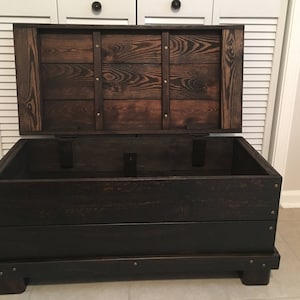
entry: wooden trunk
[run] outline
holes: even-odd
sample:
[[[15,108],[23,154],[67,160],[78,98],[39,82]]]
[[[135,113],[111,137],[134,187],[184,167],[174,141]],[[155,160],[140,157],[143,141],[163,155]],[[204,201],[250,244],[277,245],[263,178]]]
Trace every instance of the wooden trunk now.
[[[243,26],[126,27],[25,25],[14,26],[20,123],[20,133],[52,136],[48,137],[21,139],[0,162],[0,276],[0,293],[15,293],[24,291],[27,282],[43,282],[159,278],[197,277],[212,272],[234,271],[239,273],[244,284],[268,284],[271,269],[279,267],[279,255],[274,247],[281,183],[281,177],[242,137],[204,136],[209,133],[240,132],[241,125]]]

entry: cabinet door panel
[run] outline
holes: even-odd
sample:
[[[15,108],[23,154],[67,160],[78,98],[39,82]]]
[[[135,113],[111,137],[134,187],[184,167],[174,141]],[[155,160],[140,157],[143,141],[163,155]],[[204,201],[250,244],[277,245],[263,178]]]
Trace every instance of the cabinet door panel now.
[[[59,23],[74,24],[87,24],[110,25],[136,25],[136,0],[124,0],[120,1],[116,0],[79,0],[75,2],[71,2],[70,0],[58,0]],[[98,3],[98,7],[93,7],[94,3]]]
[[[211,24],[213,0],[180,0],[176,1],[172,0],[156,0],[152,1],[144,0],[138,0],[137,7],[137,19],[139,25],[148,24],[205,24],[207,25]],[[172,3],[179,2],[180,7],[176,9],[172,8]]]

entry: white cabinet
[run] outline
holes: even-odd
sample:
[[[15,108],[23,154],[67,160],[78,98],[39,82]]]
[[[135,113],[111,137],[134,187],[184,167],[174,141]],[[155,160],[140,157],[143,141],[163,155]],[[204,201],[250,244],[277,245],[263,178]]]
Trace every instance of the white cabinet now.
[[[213,0],[155,0],[151,1],[147,0],[137,0],[137,21],[139,25],[148,24],[201,24],[208,25],[212,23],[212,18]]]
[[[66,0],[58,0],[58,9],[59,23],[66,24],[87,24],[110,25],[132,25],[136,24],[136,0],[95,0],[97,1],[89,0],[78,0],[74,1]]]
[[[13,23],[57,23],[57,13],[56,0],[49,0],[45,1],[35,0],[11,0],[7,1],[1,0],[0,3],[0,157],[6,153],[19,138],[17,102],[16,83],[16,77],[14,57]]]

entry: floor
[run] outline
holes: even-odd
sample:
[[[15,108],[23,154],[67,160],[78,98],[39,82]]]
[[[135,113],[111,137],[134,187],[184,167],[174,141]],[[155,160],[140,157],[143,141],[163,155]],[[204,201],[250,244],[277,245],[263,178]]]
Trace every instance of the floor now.
[[[6,295],[0,296],[0,300],[91,300],[156,300],[194,300],[198,299],[213,300],[290,300],[300,300],[300,209],[281,209],[280,211],[276,241],[276,245],[281,255],[281,262],[280,269],[272,271],[270,283],[268,286],[243,286],[238,278],[182,280],[173,280],[151,281],[99,283],[28,286],[25,293],[18,295]]]

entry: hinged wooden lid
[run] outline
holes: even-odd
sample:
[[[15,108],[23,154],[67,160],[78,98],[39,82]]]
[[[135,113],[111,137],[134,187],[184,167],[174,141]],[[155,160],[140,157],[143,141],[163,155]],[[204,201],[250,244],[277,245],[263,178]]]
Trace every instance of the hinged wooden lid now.
[[[170,26],[79,26],[17,24],[14,27],[20,130],[21,134],[90,134],[113,133],[181,133],[237,132],[241,131],[242,66],[243,44],[243,26],[182,26],[178,27]]]

